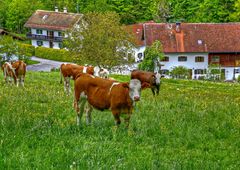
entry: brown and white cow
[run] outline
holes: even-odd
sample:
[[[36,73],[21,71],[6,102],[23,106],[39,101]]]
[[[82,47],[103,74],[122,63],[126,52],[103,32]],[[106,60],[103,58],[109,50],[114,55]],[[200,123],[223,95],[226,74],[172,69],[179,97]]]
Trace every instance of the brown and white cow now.
[[[24,86],[24,82],[26,71],[26,64],[22,61],[18,60],[20,61],[18,61],[11,63],[7,62],[2,65],[2,69],[4,73],[4,76],[6,83],[10,82],[11,84],[11,79],[13,79],[15,84],[16,84],[18,87],[19,83],[23,86]]]
[[[103,78],[108,78],[109,73],[106,69],[102,69],[99,67],[87,66],[83,66],[75,64],[62,64],[60,67],[60,74],[61,78],[60,83],[62,83],[62,77],[64,77],[64,90],[67,92],[68,96],[71,90],[70,83],[70,82],[71,77],[74,81],[76,77],[76,76],[81,73],[87,73],[91,75],[99,76]]]
[[[125,83],[115,82],[111,80],[104,79],[90,75],[86,74],[80,74],[75,81],[74,85],[75,95],[74,107],[75,107],[77,114],[77,125],[79,125],[82,116],[85,108],[86,115],[86,119],[87,123],[91,123],[91,115],[92,107],[102,111],[106,109],[110,109],[114,117],[116,125],[118,125],[121,123],[120,116],[122,113],[127,115],[125,118],[126,125],[128,128],[130,118],[133,108],[135,102],[140,100],[141,88],[141,82],[136,79],[132,79],[129,83]]]
[[[16,76],[15,71],[16,70],[12,67],[11,63],[7,62],[6,62],[2,65],[2,69],[4,77],[6,84],[10,83],[11,85],[12,83],[13,77],[14,77]]]
[[[90,66],[82,66],[75,64],[62,64],[60,67],[60,74],[61,80],[60,78],[60,83],[62,83],[62,77],[64,77],[64,90],[67,92],[68,96],[71,90],[70,83],[70,81],[71,77],[74,81],[76,77],[76,76],[81,73],[87,73],[93,75],[94,73],[94,67]]]
[[[141,81],[141,83],[148,83],[148,87],[150,87],[152,91],[153,95],[155,95],[155,90],[158,96],[159,93],[161,80],[161,75],[159,73],[155,73],[146,71],[137,70],[133,70],[131,73],[131,79],[137,79]]]

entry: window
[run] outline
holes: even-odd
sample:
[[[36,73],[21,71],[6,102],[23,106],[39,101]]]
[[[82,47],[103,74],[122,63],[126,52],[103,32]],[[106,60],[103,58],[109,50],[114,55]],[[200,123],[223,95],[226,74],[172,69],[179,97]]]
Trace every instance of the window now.
[[[212,56],[211,61],[212,62],[219,62],[220,61],[220,57],[218,56]]]
[[[169,74],[169,70],[165,69],[159,71],[161,72],[159,73],[167,75]]]
[[[169,57],[168,56],[164,56],[163,60],[162,58],[161,61],[168,62],[169,61]]]
[[[37,41],[37,45],[40,46],[44,45],[43,44],[43,41]]]
[[[42,34],[42,30],[38,29],[36,31],[37,34]]]
[[[138,53],[138,55],[137,53],[138,59],[142,59],[143,54],[142,53]]]
[[[240,69],[234,69],[234,73],[239,74],[240,73]]]
[[[61,42],[60,41],[58,45],[60,49],[63,48],[63,43]]]
[[[178,61],[183,62],[187,61],[187,56],[179,56],[178,59]]]
[[[204,74],[204,69],[195,69],[194,72],[194,74]]]
[[[62,32],[58,32],[58,36],[61,37],[64,35]]]
[[[196,56],[195,58],[195,62],[204,62],[204,57],[202,56]]]

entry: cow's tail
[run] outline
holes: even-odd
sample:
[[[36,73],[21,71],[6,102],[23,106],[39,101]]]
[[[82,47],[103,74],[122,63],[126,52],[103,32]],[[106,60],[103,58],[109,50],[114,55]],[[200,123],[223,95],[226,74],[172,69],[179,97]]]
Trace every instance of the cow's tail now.
[[[62,67],[60,65],[60,84],[62,84],[62,76],[63,78],[62,71]]]

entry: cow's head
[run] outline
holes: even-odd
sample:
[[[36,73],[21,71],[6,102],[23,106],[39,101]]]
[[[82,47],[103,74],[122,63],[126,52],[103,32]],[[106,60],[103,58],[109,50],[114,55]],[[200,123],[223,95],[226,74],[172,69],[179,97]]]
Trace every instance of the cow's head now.
[[[99,77],[106,79],[108,79],[109,75],[109,71],[107,69],[103,68],[101,68],[99,72]]]
[[[156,74],[155,72],[155,81],[156,85],[160,85],[161,78],[161,74],[157,72]]]
[[[134,101],[138,101],[140,100],[141,92],[141,82],[139,80],[135,79],[131,79],[129,85],[129,95],[133,102]]]

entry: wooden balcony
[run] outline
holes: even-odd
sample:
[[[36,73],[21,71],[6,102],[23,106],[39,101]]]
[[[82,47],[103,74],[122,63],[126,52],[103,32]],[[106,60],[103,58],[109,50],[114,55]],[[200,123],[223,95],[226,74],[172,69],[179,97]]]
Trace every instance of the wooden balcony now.
[[[27,37],[28,39],[41,40],[49,41],[62,42],[63,41],[63,37],[56,37],[43,35],[39,35],[28,33],[27,32]]]

